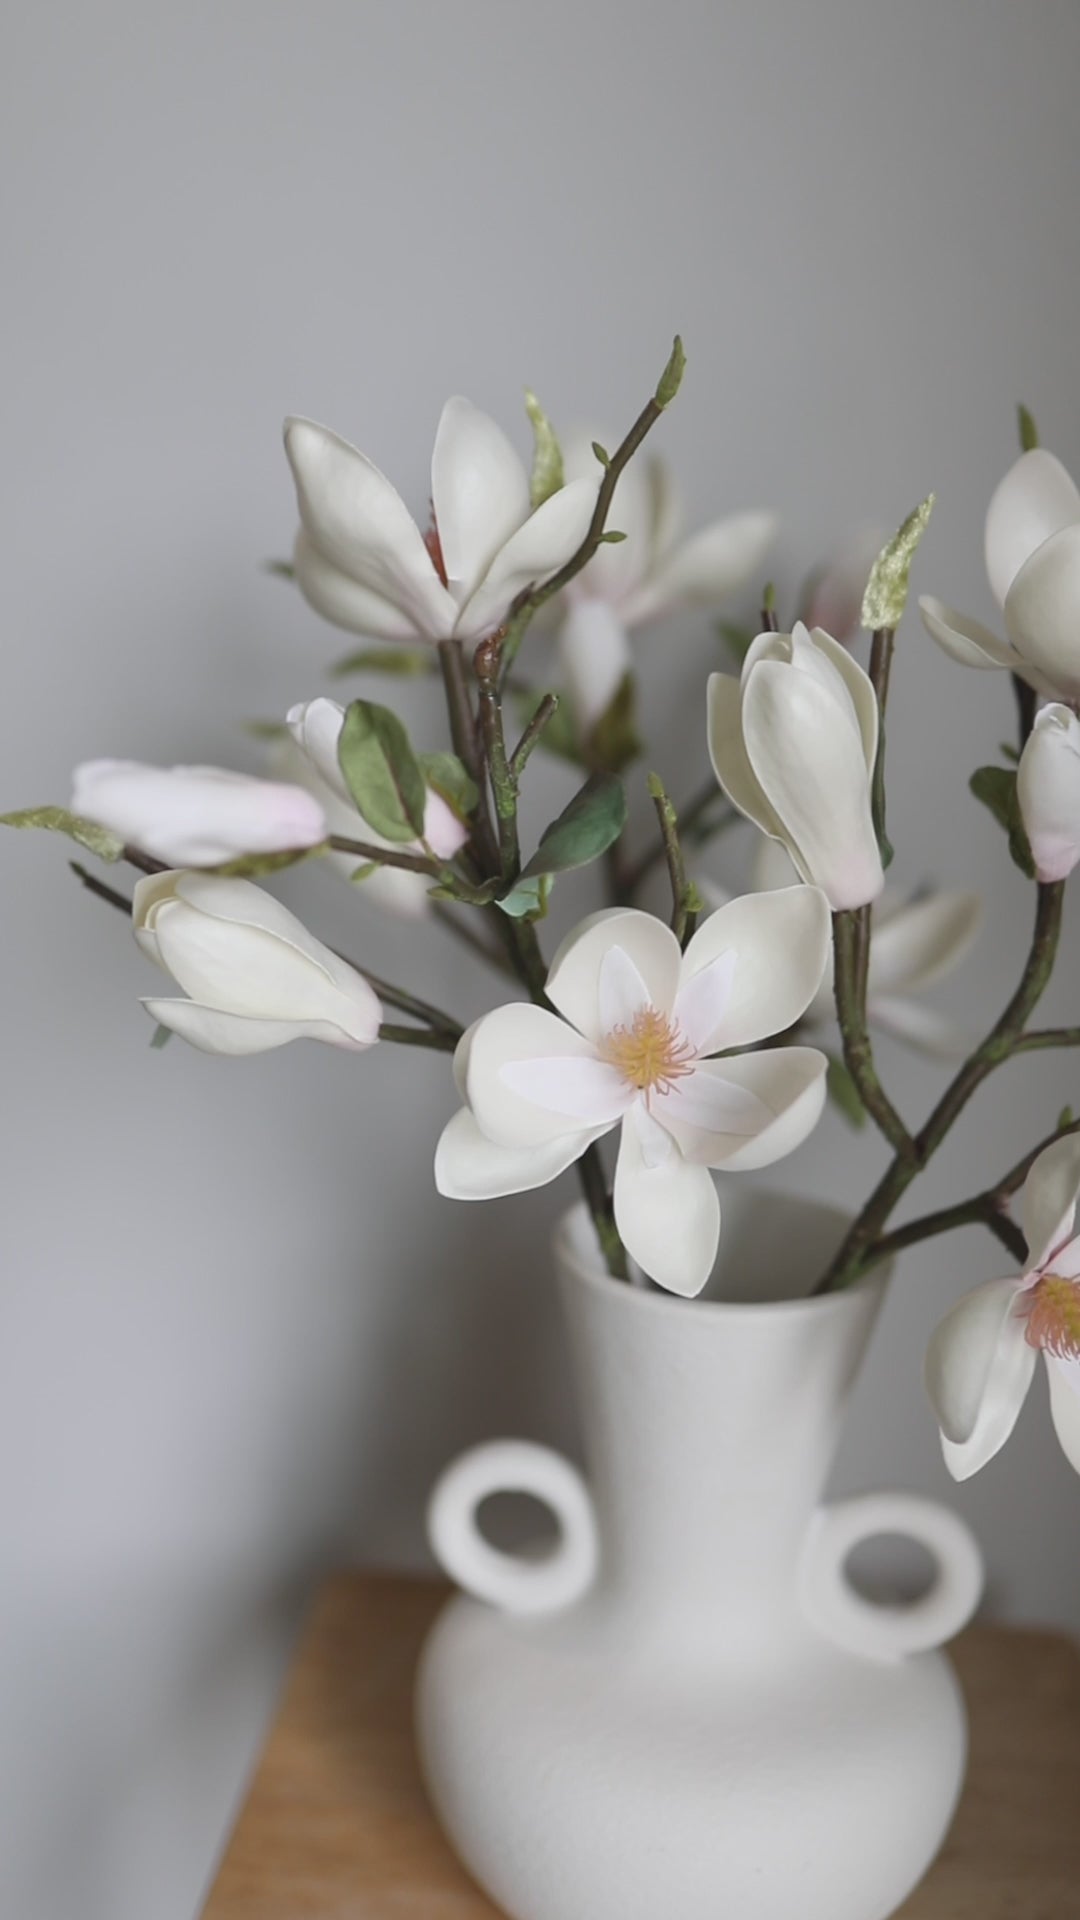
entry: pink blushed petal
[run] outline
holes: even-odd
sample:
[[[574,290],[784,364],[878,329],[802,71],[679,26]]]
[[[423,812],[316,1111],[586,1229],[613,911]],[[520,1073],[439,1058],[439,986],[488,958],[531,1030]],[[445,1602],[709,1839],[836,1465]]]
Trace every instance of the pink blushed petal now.
[[[435,1157],[435,1180],[438,1191],[446,1197],[465,1201],[484,1200],[527,1191],[546,1185],[577,1160],[596,1136],[592,1131],[567,1133],[536,1146],[501,1147],[484,1137],[468,1109],[462,1109],[449,1121],[440,1138]]]
[[[928,1346],[925,1368],[926,1385],[942,1431],[943,1454],[955,1479],[962,1481],[981,1469],[1005,1444],[1014,1427],[1033,1375],[1037,1355],[1026,1339],[1025,1318],[1016,1308],[1021,1286],[1015,1278],[989,1282],[964,1296],[937,1327]]]
[[[579,1121],[588,1126],[610,1124],[622,1115],[633,1100],[635,1092],[615,1066],[596,1059],[569,1056],[564,1058],[552,1057],[508,1062],[498,1071],[502,1082],[522,1098],[549,1112]]]
[[[651,1005],[649,990],[639,969],[623,948],[616,945],[605,951],[600,964],[598,987],[600,1028],[603,1033],[609,1034],[619,1027],[630,1027],[637,1014]]]
[[[1027,1177],[1022,1194],[1022,1224],[1029,1250],[1031,1267],[1042,1270],[1052,1253],[1072,1237],[1080,1182],[1080,1136],[1072,1135],[1054,1142],[1037,1157]]]
[[[681,983],[675,1006],[674,1021],[697,1055],[702,1055],[718,1044],[730,998],[738,957],[733,948],[729,948]]]
[[[666,1094],[654,1096],[652,1107],[653,1115],[663,1125],[670,1119],[680,1128],[704,1133],[749,1138],[759,1135],[775,1118],[773,1111],[749,1088],[722,1077],[723,1063],[709,1063],[711,1071],[696,1070],[674,1083]]]
[[[1047,1365],[1050,1393],[1051,1414],[1058,1440],[1067,1459],[1076,1472],[1080,1474],[1080,1362],[1048,1358]]]
[[[1080,1279],[1080,1235],[1076,1235],[1052,1255],[1053,1272],[1064,1279]]]

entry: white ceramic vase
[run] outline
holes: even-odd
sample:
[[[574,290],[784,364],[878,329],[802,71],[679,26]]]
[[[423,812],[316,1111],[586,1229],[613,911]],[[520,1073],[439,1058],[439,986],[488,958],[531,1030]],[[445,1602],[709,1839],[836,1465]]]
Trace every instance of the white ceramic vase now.
[[[475,1449],[448,1468],[431,1499],[430,1532],[436,1555],[466,1592],[449,1602],[428,1639],[418,1676],[417,1721],[423,1770],[441,1822],[467,1868],[513,1920],[885,1920],[901,1902],[940,1848],[962,1780],[967,1735],[960,1692],[939,1646],[971,1616],[981,1589],[980,1555],[963,1523],[934,1502],[880,1493],[824,1507],[819,1504],[853,1383],[883,1297],[881,1270],[844,1294],[802,1299],[845,1225],[833,1210],[758,1189],[726,1203],[721,1257],[709,1297],[692,1303],[612,1281],[601,1268],[587,1216],[575,1209],[558,1230],[556,1253],[584,1430],[588,1483],[561,1457],[533,1444],[503,1441]],[[909,1534],[929,1548],[937,1569],[930,1589],[910,1605],[879,1607],[848,1583],[844,1563],[859,1540],[882,1534]],[[479,1503],[498,1490],[527,1490],[551,1505],[561,1526],[556,1549],[535,1561],[495,1550],[476,1526]]]

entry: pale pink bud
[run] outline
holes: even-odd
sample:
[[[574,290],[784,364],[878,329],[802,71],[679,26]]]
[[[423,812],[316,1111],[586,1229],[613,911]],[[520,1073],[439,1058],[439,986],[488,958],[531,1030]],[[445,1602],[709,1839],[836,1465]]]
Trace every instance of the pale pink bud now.
[[[129,844],[173,867],[217,865],[238,857],[304,848],[318,844],[326,835],[325,815],[317,800],[301,787],[258,779],[240,773],[212,767],[159,768],[135,762],[100,760],[82,764],[75,770],[72,812],[105,826]]]
[[[1039,880],[1046,883],[1065,879],[1080,859],[1080,720],[1065,706],[1051,703],[1040,711],[1020,759],[1017,776],[1017,797]]]

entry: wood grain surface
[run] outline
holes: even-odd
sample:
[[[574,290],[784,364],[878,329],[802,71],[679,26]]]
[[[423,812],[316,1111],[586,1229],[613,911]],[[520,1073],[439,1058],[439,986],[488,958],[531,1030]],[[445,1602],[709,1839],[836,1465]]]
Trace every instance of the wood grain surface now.
[[[203,1920],[499,1920],[496,1909],[472,1884],[434,1825],[415,1766],[410,1719],[411,1680],[421,1638],[446,1592],[440,1585],[346,1572],[331,1579],[318,1594],[293,1662],[285,1697],[205,1907]],[[946,1848],[896,1920],[1080,1920],[1080,1651],[1062,1636],[978,1625],[961,1637],[952,1650],[970,1708],[972,1751],[968,1784]]]

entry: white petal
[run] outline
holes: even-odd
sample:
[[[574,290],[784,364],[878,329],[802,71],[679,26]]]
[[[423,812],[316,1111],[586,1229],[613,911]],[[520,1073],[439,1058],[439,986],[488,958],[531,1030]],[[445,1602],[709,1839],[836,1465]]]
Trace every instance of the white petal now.
[[[987,513],[985,532],[985,559],[991,587],[999,604],[1003,604],[1014,580],[1023,565],[1044,541],[1071,523],[1080,521],[1080,493],[1062,463],[1046,449],[1038,448],[1025,452],[1014,464],[993,493]]]
[[[353,579],[321,554],[309,535],[301,527],[294,542],[293,565],[297,585],[309,605],[326,620],[347,631],[390,642],[432,637],[419,629],[411,613]]]
[[[453,1116],[440,1137],[435,1158],[435,1183],[440,1194],[459,1200],[484,1200],[535,1189],[553,1180],[582,1154],[596,1136],[595,1131],[565,1133],[548,1142],[530,1146],[509,1147],[493,1144],[480,1130],[467,1107]]]
[[[327,429],[304,419],[286,421],[285,446],[296,484],[301,523],[318,552],[341,572],[406,613],[420,632],[433,639],[445,638],[452,630],[456,605],[438,577],[419,530],[393,486],[366,456]]]
[[[1000,639],[983,624],[960,613],[933,597],[923,596],[917,602],[924,627],[947,654],[961,665],[986,670],[1006,669],[1039,688],[1044,683],[1008,642]]]
[[[317,939],[279,900],[249,880],[184,871],[176,876],[175,896],[211,917],[261,930],[310,959],[341,992],[355,997],[361,1005],[369,1005],[374,996],[357,970]]]
[[[873,917],[868,979],[870,994],[918,991],[946,975],[958,965],[972,945],[984,915],[979,894],[942,891],[903,904],[883,920]]]
[[[322,781],[351,807],[351,797],[339,764],[338,745],[344,719],[344,708],[338,703],[325,696],[291,706],[286,715],[286,722],[293,739]]]
[[[464,1072],[467,1101],[482,1131],[497,1144],[516,1147],[537,1146],[575,1130],[567,1116],[555,1113],[517,1093],[504,1077],[503,1069],[512,1063],[547,1057],[593,1059],[595,1050],[570,1027],[542,1008],[522,1003],[510,1003],[482,1017],[468,1032]]]
[[[1080,1365],[1075,1361],[1062,1361],[1047,1357],[1047,1361],[1052,1419],[1058,1439],[1068,1461],[1076,1472],[1080,1474]]]
[[[720,1209],[715,1187],[707,1168],[685,1161],[677,1150],[669,1153],[659,1165],[647,1165],[633,1110],[623,1122],[614,1186],[614,1211],[617,1228],[630,1256],[661,1287],[690,1298],[702,1290],[714,1265],[720,1230]]]
[[[437,431],[432,461],[432,502],[448,586],[459,606],[473,593],[497,553],[528,517],[530,510],[529,482],[525,467],[509,439],[494,420],[461,396],[446,401]]]
[[[739,678],[715,672],[709,676],[707,684],[708,722],[708,747],[713,768],[720,786],[737,809],[767,834],[779,839],[785,837],[780,821],[770,805],[750,764],[743,736],[742,721],[743,695]]]
[[[771,1124],[775,1116],[754,1091],[724,1074],[724,1062],[706,1061],[673,1083],[669,1091],[653,1097],[652,1115],[663,1128],[677,1127],[680,1140],[692,1133],[748,1139],[755,1138]],[[702,1153],[691,1153],[691,1158],[702,1159]]]
[[[1055,1250],[1053,1254],[1053,1270],[1058,1277],[1069,1279],[1080,1279],[1080,1235],[1076,1235]]]
[[[697,1072],[746,1090],[762,1105],[761,1127],[750,1138],[740,1133],[706,1132],[698,1126],[683,1127],[676,1118],[668,1121],[685,1157],[728,1171],[749,1171],[772,1164],[796,1149],[806,1139],[820,1117],[825,1102],[827,1057],[813,1048],[779,1048],[698,1063]]]
[[[633,662],[630,644],[618,611],[606,600],[582,595],[571,600],[559,632],[558,646],[562,678],[567,688],[574,717],[581,735],[586,737],[609,707]]]
[[[614,947],[622,948],[644,982],[650,1004],[663,1014],[671,1014],[678,988],[681,958],[679,945],[670,928],[654,916],[635,909],[606,909],[584,919],[561,943],[553,959],[546,986],[548,997],[565,1019],[591,1040],[599,1043],[609,1030],[603,1023],[605,1009],[601,1006],[600,981],[605,955]]]
[[[1040,710],[1020,759],[1017,775],[1017,799],[1040,881],[1051,882],[1066,878],[1080,859],[1080,721],[1068,708],[1055,703]]]
[[[1025,1182],[1021,1205],[1023,1230],[1028,1244],[1030,1268],[1042,1269],[1055,1251],[1071,1238],[1074,1229],[1077,1199],[1080,1192],[1080,1135],[1071,1135],[1052,1143],[1035,1160]]]
[[[920,1052],[930,1059],[961,1062],[972,1052],[977,1036],[946,1014],[899,996],[876,994],[868,999],[867,1012],[870,1025]]]
[[[1051,688],[1072,702],[1080,698],[1080,523],[1051,536],[1022,567],[1009,590],[1004,609],[1006,630],[1012,643]]]
[[[371,1044],[379,1024],[378,1003],[370,988],[356,976],[357,992],[346,995],[321,968],[294,947],[257,928],[237,924],[194,910],[179,898],[161,905],[154,922],[161,961],[192,1000],[217,1010],[253,1019],[328,1023],[352,1035],[359,1044]]]
[[[616,1028],[632,1026],[636,1016],[651,1005],[649,988],[639,969],[622,946],[612,945],[604,951],[600,964],[598,984],[599,1030],[610,1035]]]
[[[800,623],[796,625],[792,635],[792,662],[805,670],[816,654],[819,658],[814,663],[824,684],[828,684],[827,677],[820,674],[820,663],[824,662],[832,668],[844,685],[858,724],[868,773],[872,773],[876,758],[880,719],[876,693],[868,675],[846,648],[819,626],[808,632]]]
[[[113,830],[119,837],[173,867],[216,865],[238,856],[314,846],[326,836],[326,822],[322,808],[307,788],[259,779],[229,770],[204,766],[164,768],[119,760],[96,760],[75,768],[71,810]]]
[[[933,1331],[924,1365],[927,1389],[941,1428],[946,1462],[955,1479],[965,1479],[985,1465],[1009,1438],[1026,1395],[1037,1355],[1027,1341],[1024,1318],[1016,1310],[1018,1282],[1011,1279],[989,1282],[964,1296]]]
[[[705,527],[674,550],[626,601],[624,611],[628,625],[654,618],[677,605],[714,606],[743,588],[758,575],[777,532],[777,521],[772,513],[756,511],[735,514]]]
[[[674,1023],[697,1057],[702,1057],[725,1047],[725,1020],[731,1001],[733,983],[741,961],[733,946],[729,946],[688,973],[685,961],[673,1015]]]
[[[638,1097],[633,1106],[633,1124],[646,1168],[651,1170],[664,1164],[678,1149],[672,1133],[656,1120],[649,1111],[642,1097]]]
[[[598,1059],[563,1055],[506,1062],[500,1070],[500,1078],[504,1085],[524,1100],[553,1114],[572,1119],[587,1126],[610,1125],[624,1113],[635,1097],[635,1090],[614,1065]]]
[[[848,909],[868,903],[881,891],[884,879],[871,818],[869,780],[861,737],[849,704],[843,706],[815,676],[767,659],[754,666],[744,691],[743,728],[747,754],[758,782],[784,830],[782,834],[805,878],[822,887],[834,909]]]
[[[424,838],[438,859],[449,859],[464,845],[469,836],[469,826],[461,820],[441,794],[429,786],[426,796],[424,816]]]
[[[546,581],[571,557],[584,540],[596,503],[598,484],[583,479],[563,487],[542,504],[497,553],[485,577],[462,610],[454,630],[459,637],[477,639],[497,627],[504,620],[511,602],[523,588]]]
[[[743,896],[728,903],[702,922],[686,950],[674,1018],[702,1053],[750,1045],[789,1027],[802,1015],[820,986],[830,950],[831,926],[828,901],[816,887],[798,886]],[[693,983],[722,953],[733,951],[736,961],[726,1005],[717,1007],[716,1023],[706,1029],[704,1022],[705,1009],[697,1004]]]
[[[141,1002],[155,1022],[175,1032],[192,1045],[205,1052],[238,1057],[276,1049],[297,1039],[314,1039],[355,1052],[372,1044],[376,1035],[364,1041],[328,1020],[275,1020],[256,1018],[205,1006],[189,1000],[149,998]]]

